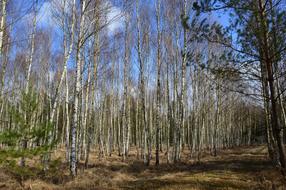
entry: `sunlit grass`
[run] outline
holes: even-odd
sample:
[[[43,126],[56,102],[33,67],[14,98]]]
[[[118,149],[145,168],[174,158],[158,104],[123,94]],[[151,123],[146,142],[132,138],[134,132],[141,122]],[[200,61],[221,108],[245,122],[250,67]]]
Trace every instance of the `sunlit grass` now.
[[[64,160],[64,151],[58,151],[52,158],[62,160],[54,164],[52,168],[44,174],[34,168],[33,172],[39,172],[41,175],[24,180],[23,186],[17,186],[17,182],[11,175],[5,174],[5,178],[0,176],[0,189],[2,184],[5,190],[19,189],[46,190],[91,190],[95,189],[102,190],[133,189],[137,190],[169,190],[173,189],[178,190],[217,190],[229,190],[258,189],[267,190],[276,187],[281,190],[286,188],[284,180],[280,174],[271,164],[267,159],[264,147],[253,147],[251,148],[240,148],[232,150],[221,151],[218,157],[205,156],[200,163],[188,159],[187,153],[185,154],[181,163],[175,164],[166,164],[162,153],[162,161],[159,167],[155,166],[152,159],[151,166],[147,167],[143,164],[142,160],[137,160],[136,155],[132,150],[126,162],[122,162],[120,157],[116,155],[99,160],[96,152],[92,152],[91,158],[91,162],[88,169],[84,169],[82,164],[79,164],[79,175],[74,179],[70,178],[67,166]],[[1,181],[3,178],[7,181]]]

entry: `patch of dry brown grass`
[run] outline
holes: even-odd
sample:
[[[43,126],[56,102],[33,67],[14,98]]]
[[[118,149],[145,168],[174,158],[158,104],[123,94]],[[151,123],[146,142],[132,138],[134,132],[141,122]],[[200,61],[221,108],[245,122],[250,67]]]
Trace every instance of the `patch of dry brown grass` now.
[[[53,155],[53,159],[63,160],[58,167],[58,172],[54,171],[35,179],[26,180],[23,187],[19,186],[9,175],[3,175],[0,170],[0,190],[17,188],[37,190],[108,190],[125,189],[147,190],[155,189],[162,190],[177,189],[211,190],[216,189],[263,189],[267,190],[274,189],[286,189],[285,182],[279,171],[275,170],[267,159],[267,152],[264,146],[256,147],[242,147],[229,150],[220,151],[217,157],[212,157],[206,153],[199,164],[190,159],[186,149],[181,163],[174,165],[167,164],[165,155],[161,153],[161,162],[160,166],[155,166],[153,158],[151,166],[146,167],[141,160],[137,160],[137,154],[135,150],[131,151],[129,156],[124,163],[120,157],[115,154],[110,157],[99,159],[96,150],[91,153],[89,169],[84,169],[83,163],[80,163],[79,170],[79,175],[73,180],[68,177],[68,169],[64,161],[64,155],[65,151],[60,149]],[[1,185],[6,188],[1,188]]]

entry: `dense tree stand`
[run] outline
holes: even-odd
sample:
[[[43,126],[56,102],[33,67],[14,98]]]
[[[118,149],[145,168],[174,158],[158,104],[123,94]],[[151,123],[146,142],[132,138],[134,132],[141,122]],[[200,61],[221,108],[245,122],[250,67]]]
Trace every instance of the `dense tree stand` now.
[[[28,184],[35,185],[31,180],[38,180],[54,189],[68,188],[73,189],[170,189],[179,188],[218,189],[222,188],[243,189],[267,189],[271,186],[284,188],[280,177],[286,176],[286,34],[286,0],[149,0],[42,0],[1,0],[0,5],[0,181],[2,173],[23,186]],[[4,181],[4,188],[13,187]],[[276,177],[279,181],[271,183]],[[280,170],[281,176],[276,175]]]

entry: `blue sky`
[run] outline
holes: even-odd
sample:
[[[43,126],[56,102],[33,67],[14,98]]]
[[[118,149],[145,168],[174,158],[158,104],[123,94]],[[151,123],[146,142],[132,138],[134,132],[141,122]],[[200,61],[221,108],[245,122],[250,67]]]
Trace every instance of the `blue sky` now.
[[[37,25],[38,29],[43,28],[49,28],[52,33],[52,52],[62,52],[62,34],[61,30],[54,21],[52,17],[52,7],[51,0],[39,0],[39,12],[37,20]],[[120,5],[118,0],[109,0],[113,2],[111,10],[107,17],[111,20],[118,15],[122,14],[121,8],[122,4]],[[121,28],[124,24],[124,19],[115,19],[108,27],[108,31],[111,35],[117,30]],[[213,19],[216,20],[225,26],[228,25],[228,19],[229,19],[228,15],[223,12],[218,12],[213,14]],[[32,0],[11,0],[17,3],[16,4],[17,8],[22,10],[26,10],[31,6]],[[21,23],[25,24],[31,22],[33,17],[33,13],[31,13],[22,18]],[[154,0],[143,0],[140,2],[150,5],[151,9],[155,4]],[[132,56],[134,60],[137,57],[134,55],[135,51],[132,51]],[[26,32],[31,33],[31,29],[32,28],[28,28],[29,31]],[[162,4],[165,1],[161,0]],[[152,30],[156,30],[153,27]],[[58,1],[60,0],[55,0]]]

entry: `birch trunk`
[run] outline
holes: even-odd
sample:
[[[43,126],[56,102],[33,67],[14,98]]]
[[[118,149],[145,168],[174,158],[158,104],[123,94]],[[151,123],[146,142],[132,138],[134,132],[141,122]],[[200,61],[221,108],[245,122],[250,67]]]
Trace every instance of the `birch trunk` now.
[[[161,103],[161,94],[160,96],[161,88],[160,80],[161,70],[161,38],[160,15],[160,7],[161,5],[160,0],[157,0],[156,7],[156,12],[157,30],[157,72],[157,84],[156,103],[156,163],[154,164],[159,165],[160,160],[159,156],[160,142],[159,138],[160,132],[160,121]]]
[[[81,87],[81,48],[83,40],[82,31],[83,30],[85,6],[86,1],[84,0],[82,1],[81,10],[81,15],[80,22],[79,35],[76,52],[76,77],[75,82],[76,80],[75,87],[74,103],[73,112],[73,121],[71,127],[71,137],[70,164],[70,171],[72,176],[75,177],[77,174],[77,149],[76,151],[77,145],[77,129],[79,125],[78,117],[79,115],[79,102]]]
[[[141,123],[144,129],[144,163],[148,166],[150,163],[150,158],[147,154],[148,150],[148,144],[149,146],[148,139],[149,137],[147,123],[146,118],[145,99],[145,84],[144,67],[143,58],[142,60],[141,44],[140,25],[139,0],[136,0],[136,10],[137,16],[136,14],[137,26],[137,43],[138,59],[139,63],[140,87],[140,93],[141,113],[142,123]]]
[[[28,66],[26,82],[26,87],[25,91],[27,95],[28,94],[30,82],[30,78],[32,67],[34,53],[35,45],[35,37],[37,21],[37,13],[36,8],[37,10],[37,4],[38,0],[36,0],[34,7],[34,11],[33,24],[33,29],[31,37],[31,49],[29,55],[28,62]]]
[[[2,14],[0,24],[0,56],[2,60],[3,53],[3,49],[4,35],[5,31],[6,19],[6,10],[7,0],[2,0]]]
[[[75,12],[76,0],[73,0],[72,9],[72,14],[71,33],[71,37],[69,47],[67,47],[67,33],[65,25],[66,13],[65,15],[66,9],[65,11],[66,0],[64,0],[63,11],[63,17],[62,22],[64,38],[63,44],[64,46],[64,58],[63,63],[64,67],[62,72],[61,77],[56,89],[54,99],[53,98],[52,110],[50,120],[51,123],[53,123],[54,119],[55,112],[58,104],[59,94],[59,92],[62,86],[62,84],[64,80],[67,73],[67,67],[68,61],[72,52],[74,43],[75,24],[75,18],[76,14]]]

